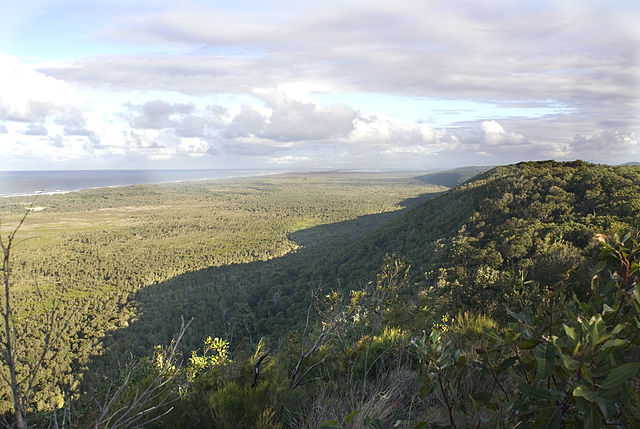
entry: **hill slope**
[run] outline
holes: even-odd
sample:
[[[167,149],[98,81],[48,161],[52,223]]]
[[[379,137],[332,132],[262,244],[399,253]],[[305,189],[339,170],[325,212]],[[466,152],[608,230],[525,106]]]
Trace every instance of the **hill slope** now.
[[[427,320],[438,319],[442,314],[460,309],[479,309],[504,318],[504,308],[517,299],[504,293],[527,281],[549,285],[564,279],[567,271],[580,261],[586,267],[595,254],[593,238],[596,233],[622,233],[629,228],[640,226],[640,168],[627,166],[611,167],[580,162],[562,163],[547,161],[497,167],[480,175],[463,185],[425,202],[379,226],[367,226],[366,219],[353,221],[363,223],[361,231],[329,249],[315,252],[312,242],[340,233],[341,225],[323,227],[313,231],[302,231],[288,236],[292,241],[302,243],[302,249],[298,253],[253,268],[241,266],[225,272],[223,280],[216,273],[206,274],[210,280],[190,282],[185,286],[146,291],[143,299],[157,315],[178,314],[196,318],[193,324],[205,326],[212,332],[234,332],[234,337],[247,335],[254,338],[267,335],[274,340],[303,323],[313,287],[321,287],[325,292],[358,290],[368,282],[374,280],[386,256],[396,254],[411,265],[412,281],[417,285],[411,289],[413,306],[407,307],[407,311],[420,311]],[[589,274],[585,268],[573,271],[568,283],[573,286],[582,285]],[[243,284],[244,295],[239,296],[236,289],[220,289],[220,282]],[[147,333],[160,320],[149,319]],[[211,308],[228,309],[223,312],[211,312]],[[209,301],[197,297],[212,295]],[[164,302],[171,302],[171,308],[165,308]]]
[[[546,160],[494,168],[459,187],[422,204],[361,235],[354,235],[351,244],[310,260],[292,258],[293,266],[281,266],[262,278],[243,300],[245,315],[234,315],[259,333],[271,333],[270,351],[263,341],[246,341],[234,350],[234,361],[214,366],[186,387],[191,391],[159,427],[416,427],[495,427],[500,424],[527,427],[600,427],[604,417],[623,422],[633,421],[640,402],[637,397],[639,337],[637,307],[623,287],[637,288],[638,272],[630,276],[603,276],[609,283],[599,282],[591,289],[591,271],[598,248],[594,237],[598,232],[611,235],[640,227],[640,168],[628,166],[610,167],[579,162],[561,163]],[[315,303],[320,315],[314,329],[305,323],[310,284],[324,286]],[[413,276],[406,276],[406,264],[384,255],[394,253],[411,262]],[[582,400],[585,390],[600,402]],[[518,319],[518,323],[507,323],[507,313]],[[630,253],[640,256],[637,242]],[[609,269],[620,265],[615,255]],[[282,321],[289,320],[289,328],[283,330]]]
[[[464,167],[428,174],[415,178],[425,183],[452,188],[456,187],[471,179],[475,176],[491,169],[491,167],[479,166],[472,166],[470,167]]]
[[[566,163],[544,161],[497,167],[480,175],[463,185],[427,202],[382,226],[339,255],[335,263],[337,277],[342,284],[353,284],[358,281],[356,274],[368,270],[370,279],[376,264],[380,264],[386,254],[398,254],[412,264],[414,274],[425,281],[424,287],[440,286],[441,293],[452,288],[462,291],[449,304],[454,305],[499,309],[496,297],[518,277],[549,284],[560,280],[568,269],[592,253],[589,246],[596,233],[624,233],[627,229],[640,227],[640,168],[629,166],[610,167],[577,161]]]
[[[640,169],[636,167],[610,167],[579,162],[565,163],[546,161],[498,167],[481,174],[465,184],[433,198],[378,226],[364,219],[351,221],[362,224],[358,232],[330,247],[322,246],[318,252],[314,243],[342,233],[343,225],[337,224],[291,234],[289,238],[303,246],[298,252],[256,267],[241,265],[219,273],[211,270],[178,285],[146,290],[140,298],[149,315],[157,313],[158,317],[143,321],[148,333],[168,314],[195,317],[194,324],[215,333],[225,332],[235,337],[268,335],[275,340],[304,321],[312,287],[321,287],[325,292],[357,290],[375,278],[386,255],[397,255],[411,264],[415,308],[428,308],[423,316],[431,320],[455,308],[482,308],[491,314],[504,315],[504,308],[510,302],[503,294],[519,283],[530,281],[547,284],[558,282],[574,264],[591,259],[594,254],[592,240],[596,233],[624,232],[627,228],[640,226]],[[588,271],[574,270],[569,284],[583,284]],[[229,289],[223,286],[231,283],[243,286]],[[167,341],[164,337],[156,337],[152,342]],[[166,337],[172,331],[163,328]],[[196,338],[207,333],[197,331]]]
[[[325,292],[357,290],[375,278],[386,255],[397,255],[411,264],[415,308],[427,308],[422,317],[436,319],[453,308],[481,308],[495,315],[504,315],[504,307],[511,302],[503,294],[519,283],[530,281],[551,284],[560,280],[573,265],[593,256],[592,239],[595,233],[623,232],[627,228],[640,226],[640,169],[636,167],[609,167],[580,162],[560,163],[550,161],[524,163],[496,168],[481,174],[468,183],[429,200],[395,217],[381,226],[365,217],[342,224],[328,225],[290,234],[288,239],[302,246],[297,252],[270,261],[203,270],[185,275],[139,293],[137,299],[144,315],[127,331],[115,334],[114,342],[126,345],[134,342],[148,347],[168,341],[175,327],[166,325],[166,319],[194,318],[188,337],[190,346],[206,335],[222,335],[230,339],[270,337],[275,340],[303,323],[313,288],[322,288]],[[570,284],[583,284],[587,270],[574,270]],[[331,241],[331,246],[315,244]]]

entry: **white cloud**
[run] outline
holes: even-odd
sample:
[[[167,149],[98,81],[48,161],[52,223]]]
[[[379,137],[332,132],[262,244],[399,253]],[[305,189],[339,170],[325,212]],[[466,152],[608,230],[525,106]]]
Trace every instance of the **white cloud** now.
[[[42,121],[49,115],[63,110],[67,106],[80,101],[78,94],[69,84],[39,72],[33,67],[21,61],[17,57],[0,52],[0,119],[25,122]]]
[[[375,148],[387,154],[408,153],[434,154],[446,150],[454,150],[460,146],[456,137],[443,129],[435,129],[426,124],[391,118],[384,115],[371,117],[360,117],[355,122],[355,128],[346,141],[366,149],[371,149]]]
[[[321,9],[298,3],[270,6],[268,13],[261,7],[232,12],[220,7],[196,8],[187,3],[180,3],[165,11],[139,15],[110,33],[120,41],[138,42],[141,38],[167,44],[184,43],[182,53],[170,55],[97,57],[78,60],[69,67],[52,68],[50,72],[72,79],[120,88],[152,88],[197,93],[267,91],[271,88],[288,88],[292,93],[311,82],[318,87],[313,91],[345,90],[392,93],[413,96],[464,98],[492,100],[542,100],[552,98],[562,101],[629,100],[638,95],[637,31],[631,17],[638,17],[637,9],[621,12],[597,2],[558,2],[534,7],[527,4],[481,1],[462,6],[456,2],[426,2],[398,1],[392,3],[348,1],[324,4]]]
[[[48,135],[48,131],[46,127],[44,125],[40,124],[29,124],[23,133],[24,135],[35,136],[44,136]]]
[[[241,166],[250,161],[256,164],[329,165],[333,161],[360,166],[374,165],[439,167],[459,163],[495,163],[547,157],[603,160],[632,156],[638,153],[637,135],[640,99],[638,8],[594,2],[546,2],[539,4],[482,0],[470,3],[397,1],[392,3],[330,0],[320,6],[297,2],[241,7],[185,2],[158,2],[129,9],[128,3],[118,2],[116,15],[107,17],[98,31],[105,41],[122,49],[100,55],[101,46],[95,46],[96,55],[60,58],[34,66],[9,55],[0,54],[0,169],[11,163],[50,168],[59,160],[86,160],[90,165],[119,166],[204,165],[216,161],[225,166]],[[361,94],[474,102],[505,107],[506,115],[483,112],[472,117],[484,119],[437,126],[414,118],[431,118],[434,112],[418,111],[412,119],[362,107],[350,102],[321,104],[315,94]],[[536,117],[515,117],[508,105],[563,106]],[[221,94],[230,94],[231,101],[221,101]],[[94,35],[85,35],[88,45]]]
[[[489,121],[483,121],[481,124],[481,128],[484,134],[484,141],[490,146],[512,145],[521,144],[525,142],[524,136],[520,134],[511,132],[506,132],[500,123],[494,120]]]
[[[576,135],[569,147],[572,155],[579,157],[583,157],[587,155],[591,157],[598,157],[604,160],[614,156],[621,162],[625,161],[635,161],[640,153],[639,135],[635,134],[627,134],[617,131],[611,130],[607,130],[591,136]]]
[[[322,106],[314,102],[305,102],[289,99],[285,99],[272,107],[272,112],[267,121],[263,130],[258,134],[262,137],[278,141],[297,141],[334,139],[348,135],[354,128],[354,121],[357,117],[357,113],[349,106],[337,104],[330,106]]]
[[[135,128],[159,129],[175,127],[177,123],[175,117],[191,113],[195,107],[188,104],[173,104],[165,102],[161,100],[155,100],[136,106],[131,106],[135,113],[129,117],[131,125]]]
[[[182,137],[180,143],[178,147],[179,151],[187,154],[190,156],[201,156],[207,153],[209,149],[209,144],[205,141],[201,139],[196,137],[186,138]]]

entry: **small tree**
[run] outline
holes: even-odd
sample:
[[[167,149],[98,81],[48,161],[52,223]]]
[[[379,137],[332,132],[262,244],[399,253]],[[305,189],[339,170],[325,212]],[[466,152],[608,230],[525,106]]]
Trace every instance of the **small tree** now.
[[[24,429],[28,428],[27,419],[27,413],[35,392],[38,375],[46,358],[52,358],[55,353],[54,346],[67,323],[58,317],[57,303],[54,299],[51,308],[42,313],[44,327],[43,344],[42,348],[34,356],[34,350],[27,347],[27,355],[21,353],[17,344],[25,345],[21,334],[26,331],[25,321],[20,321],[16,315],[13,292],[15,286],[12,276],[12,253],[17,233],[24,223],[29,213],[28,209],[15,228],[9,232],[5,239],[0,231],[0,247],[2,251],[2,272],[3,296],[0,308],[3,326],[0,332],[0,362],[3,367],[0,372],[1,377],[10,387],[13,405],[15,424],[18,429]],[[44,298],[36,283],[35,292],[40,302],[44,302]]]
[[[26,428],[26,414],[25,393],[21,384],[18,380],[18,376],[16,366],[16,342],[14,313],[11,303],[11,251],[15,236],[18,230],[24,222],[29,212],[27,211],[24,215],[15,229],[9,233],[5,242],[0,231],[0,243],[3,253],[3,263],[2,268],[4,292],[4,305],[1,310],[4,324],[4,338],[2,338],[2,360],[8,369],[9,373],[9,379],[7,379],[5,373],[1,372],[3,378],[11,387],[16,424],[18,429],[22,429]]]

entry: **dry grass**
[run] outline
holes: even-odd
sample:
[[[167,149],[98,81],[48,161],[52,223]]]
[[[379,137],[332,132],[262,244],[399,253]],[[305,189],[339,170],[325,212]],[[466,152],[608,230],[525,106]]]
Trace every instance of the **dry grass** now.
[[[344,428],[363,428],[365,419],[375,420],[379,419],[385,427],[410,428],[420,421],[419,417],[425,414],[429,404],[420,396],[419,392],[422,381],[416,372],[406,369],[397,369],[370,383],[363,389],[361,383],[333,388],[328,386],[317,392],[313,401],[306,403],[298,413],[288,416],[289,426],[309,429],[321,427],[322,423],[328,420],[335,420],[344,424],[344,418],[355,411],[359,411]]]

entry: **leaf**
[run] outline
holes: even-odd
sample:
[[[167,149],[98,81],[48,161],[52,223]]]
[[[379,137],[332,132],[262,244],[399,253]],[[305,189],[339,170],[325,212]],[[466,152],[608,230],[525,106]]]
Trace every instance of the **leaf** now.
[[[536,419],[533,425],[533,429],[543,429],[560,428],[562,421],[562,412],[560,407],[552,407],[548,408],[544,408],[539,411],[536,417]]]
[[[517,386],[519,390],[527,396],[534,399],[548,400],[552,400],[561,399],[562,395],[556,392],[553,392],[543,388],[535,386],[530,385],[525,383],[522,383]]]
[[[352,419],[361,411],[359,410],[355,410],[347,416],[345,418],[345,424],[349,424]]]
[[[605,399],[599,396],[596,401],[599,407],[601,412],[605,419],[609,418],[613,416],[617,413],[616,403],[614,401]]]
[[[560,350],[559,354],[564,367],[568,370],[571,371],[575,371],[579,366],[579,362],[567,354],[563,353]]]
[[[523,340],[518,343],[518,347],[522,350],[528,350],[533,348],[540,344],[540,340],[536,339],[527,339]]]
[[[627,325],[625,324],[627,323],[620,323],[612,330],[611,334],[614,335],[618,334],[619,333],[625,329]]]
[[[565,324],[563,324],[563,329],[564,327],[565,332],[574,342],[577,341],[578,337],[575,331],[575,329]]]
[[[496,373],[499,374],[505,371],[510,368],[517,362],[518,358],[514,356],[511,357],[506,359],[502,361],[502,362],[496,370]]]
[[[598,429],[602,428],[602,417],[598,410],[595,406],[588,406],[584,413],[584,429]]]
[[[327,420],[323,422],[322,421],[321,428],[324,429],[336,429],[340,428],[340,424],[334,419],[330,419],[332,420]]]
[[[573,396],[576,397],[582,397],[589,401],[590,402],[596,402],[597,400],[597,393],[593,391],[587,386],[583,385],[578,385],[573,391]]]
[[[603,269],[606,267],[606,261],[600,261],[592,270],[592,277],[599,273]]]
[[[531,318],[527,315],[523,313],[516,313],[512,311],[507,309],[507,311],[508,315],[521,322],[525,323],[525,324],[530,326],[531,324]]]
[[[384,429],[382,421],[379,419],[372,419],[368,416],[366,416],[363,421],[364,428],[367,429]]]
[[[534,353],[536,358],[537,368],[537,378],[542,379],[549,377],[553,372],[555,368],[555,350],[553,346],[546,343],[542,343],[535,347]]]
[[[597,345],[600,344],[604,342],[609,339],[612,335],[610,334],[606,334],[602,336],[601,336],[596,343],[593,344]]]
[[[603,316],[609,314],[607,313],[611,313],[615,312],[615,310],[607,304],[604,304],[602,314]]]
[[[598,314],[590,318],[589,323],[590,327],[589,332],[591,336],[591,344],[592,350],[600,341],[600,334],[603,327],[604,329],[604,323],[602,319],[601,315]]]
[[[625,243],[628,239],[629,241],[629,239],[631,235],[631,231],[628,231],[623,237],[620,242],[623,243]]]
[[[603,382],[600,387],[604,390],[614,388],[618,386],[627,380],[631,379],[640,368],[640,362],[631,362],[622,365],[616,368],[610,372]]]
[[[619,347],[623,346],[627,344],[627,341],[622,339],[612,339],[607,341],[602,345],[601,350],[605,350],[612,347]]]
[[[488,392],[480,391],[482,392],[478,392],[471,397],[476,400],[482,402],[487,402],[492,401],[493,397],[492,393]]]

